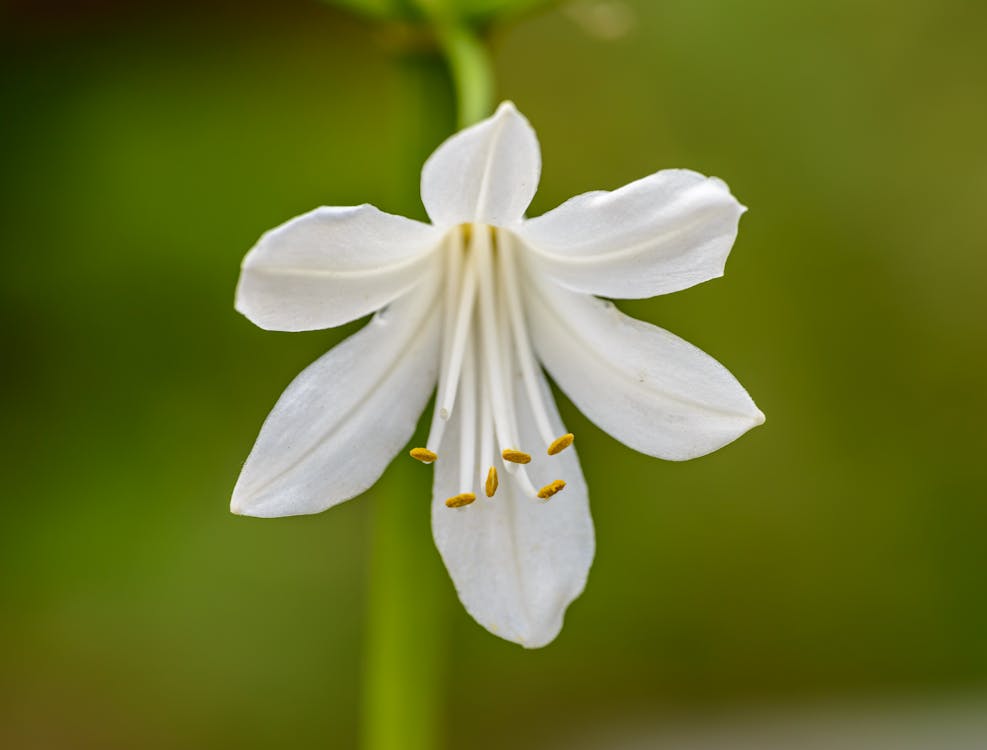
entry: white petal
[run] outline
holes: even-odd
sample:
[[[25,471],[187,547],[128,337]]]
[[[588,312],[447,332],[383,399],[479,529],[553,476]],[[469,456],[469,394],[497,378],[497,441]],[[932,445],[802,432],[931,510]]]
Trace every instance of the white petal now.
[[[726,259],[736,237],[739,218],[746,209],[737,202],[723,181],[686,170],[664,170],[611,192],[595,192],[577,196],[544,215],[524,223],[518,231],[541,270],[569,289],[614,298],[643,298],[673,292],[722,275]]]
[[[534,288],[529,284],[526,302],[536,353],[558,385],[591,421],[620,441],[643,453],[671,460],[685,460],[713,452],[765,420],[745,390],[722,365],[692,345],[662,329],[624,315],[612,303],[562,289],[544,281]]]
[[[441,232],[426,224],[382,212],[370,205],[352,207],[322,207],[297,217],[264,234],[244,259],[236,296],[236,309],[260,327],[272,330],[295,331],[334,327],[373,312],[399,296],[422,278],[425,268],[438,255],[430,252],[441,242]]]
[[[310,365],[289,385],[266,420],[236,484],[231,503],[233,513],[264,517],[317,513],[361,493],[375,483],[393,457],[410,438],[436,382],[440,324],[438,308],[431,303],[436,284],[433,279],[378,314],[365,327]]]
[[[447,227],[466,222],[476,222],[500,226],[512,226],[521,219],[537,188],[541,166],[539,145],[535,134],[529,123],[510,102],[504,102],[493,116],[452,136],[439,146],[426,162],[422,170],[421,189],[422,201],[434,225]]]
[[[432,513],[433,536],[463,604],[472,617],[494,634],[532,649],[543,646],[554,640],[562,626],[566,607],[583,591],[596,546],[586,487],[574,447],[552,457],[533,449],[541,443],[526,400],[519,407],[521,445],[532,447],[533,459],[526,470],[537,488],[559,478],[566,480],[566,488],[546,502],[522,494],[513,478],[499,465],[500,486],[493,498],[487,498],[478,485],[474,489],[478,500],[462,509],[446,508],[445,499],[461,492],[458,468],[459,420],[454,412],[435,466]],[[543,378],[539,378],[554,427],[561,436],[565,431]],[[514,392],[524,393],[519,379]]]

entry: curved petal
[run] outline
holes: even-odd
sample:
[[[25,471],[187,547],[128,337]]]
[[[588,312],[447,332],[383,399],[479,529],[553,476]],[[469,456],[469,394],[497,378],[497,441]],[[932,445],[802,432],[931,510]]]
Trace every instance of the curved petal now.
[[[493,116],[450,137],[429,157],[423,168],[421,182],[422,201],[431,220],[438,226],[448,227],[465,222],[475,222],[505,227],[514,225],[521,219],[537,188],[541,168],[540,151],[536,135],[528,122],[510,102],[504,102]]]
[[[493,498],[486,498],[476,486],[477,501],[463,508],[451,509],[444,505],[445,499],[460,492],[458,469],[459,423],[457,409],[453,415],[435,466],[432,512],[432,525],[435,541],[463,604],[472,617],[493,634],[532,649],[551,643],[561,629],[566,608],[583,591],[595,549],[593,526],[589,510],[588,493],[574,448],[553,456],[539,455],[525,468],[537,488],[562,477],[566,482],[566,488],[546,502],[524,495],[508,471],[501,471],[501,483]],[[518,410],[522,445],[542,444],[526,401]],[[539,376],[553,426],[561,436],[565,432],[544,379]],[[516,394],[524,393],[519,380],[515,385]]]
[[[687,170],[664,170],[610,192],[596,192],[579,195],[540,217],[526,222],[516,231],[533,252],[528,254],[542,271],[569,289],[613,298],[643,298],[673,292],[722,275],[726,259],[736,237],[739,219],[745,208],[732,196],[725,182]]]
[[[558,385],[591,421],[620,441],[642,453],[671,460],[684,460],[704,455],[718,449],[764,421],[764,416],[740,384],[723,366],[702,351],[665,330],[624,315],[611,303],[542,283],[535,288],[529,284],[526,302],[536,353]]]
[[[239,514],[268,517],[317,513],[363,492],[377,480],[396,453],[408,441],[434,387],[437,374],[440,324],[438,308],[431,303],[436,284],[431,280],[422,287],[376,315],[369,324],[306,368],[286,389],[265,422],[234,489],[230,510]]]
[[[425,268],[435,257],[430,251],[439,245],[443,233],[429,225],[382,212],[369,204],[353,207],[322,207],[297,217],[264,234],[244,259],[236,294],[236,309],[261,328],[286,331],[310,330],[337,326],[375,311],[395,299],[421,279]]]

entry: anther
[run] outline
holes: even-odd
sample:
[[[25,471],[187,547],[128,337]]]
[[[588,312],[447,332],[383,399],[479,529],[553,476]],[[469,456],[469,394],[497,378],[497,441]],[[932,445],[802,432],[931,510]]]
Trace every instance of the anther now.
[[[487,497],[493,497],[499,485],[498,477],[496,467],[491,466],[488,471],[488,472],[485,484],[485,492]]]
[[[506,449],[502,451],[502,458],[506,461],[519,464],[526,464],[530,462],[531,458],[530,454],[514,449]]]
[[[565,481],[561,480],[554,480],[554,481],[540,489],[537,494],[538,497],[546,500],[561,491],[566,485]]]
[[[450,508],[458,508],[466,506],[472,503],[476,500],[475,494],[470,492],[465,492],[449,498],[445,501],[445,505]]]
[[[438,457],[436,453],[426,448],[414,448],[408,453],[411,457],[425,464],[430,464],[436,461]]]
[[[556,439],[551,443],[547,449],[548,455],[556,455],[570,446],[574,441],[574,436],[572,433],[568,433]]]

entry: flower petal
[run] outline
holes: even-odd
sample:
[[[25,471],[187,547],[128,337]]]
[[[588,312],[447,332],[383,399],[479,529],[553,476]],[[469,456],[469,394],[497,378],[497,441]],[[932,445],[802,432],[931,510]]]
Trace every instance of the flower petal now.
[[[453,414],[435,468],[432,511],[432,524],[435,541],[461,600],[470,615],[493,634],[532,649],[551,643],[560,631],[567,606],[583,591],[594,553],[595,543],[586,485],[573,447],[556,456],[536,455],[526,469],[537,488],[557,479],[565,479],[566,488],[546,502],[522,494],[513,476],[501,470],[500,485],[492,499],[482,494],[477,477],[476,501],[461,509],[446,508],[444,500],[462,491],[458,474],[460,433],[458,408]],[[542,444],[526,400],[519,409],[521,444],[533,446]],[[544,379],[539,376],[553,426],[562,436],[565,432]],[[523,387],[518,379],[514,392],[523,395]]]
[[[574,293],[544,282],[533,288],[530,284],[526,300],[536,353],[555,381],[588,418],[619,441],[640,452],[671,460],[685,460],[713,452],[764,421],[764,416],[741,385],[722,365],[694,346],[660,328],[624,315],[611,303],[590,296]]]
[[[520,220],[536,191],[541,169],[540,151],[536,135],[528,122],[510,102],[504,102],[492,117],[455,134],[442,143],[426,162],[422,170],[421,189],[422,201],[429,216],[435,225],[447,227],[466,222],[476,222],[500,226],[512,226]]]
[[[725,182],[687,170],[664,170],[610,192],[594,192],[577,196],[542,216],[526,222],[517,230],[530,250],[533,261],[557,282],[573,290],[614,298],[645,298],[680,290],[722,275],[726,259],[736,237],[740,215],[746,210],[731,194]]]
[[[289,385],[266,420],[236,484],[231,503],[232,512],[246,515],[268,517],[317,513],[361,493],[375,483],[393,457],[409,439],[436,383],[440,329],[439,310],[431,303],[436,287],[434,276],[421,287],[376,315],[365,327],[314,362]]]
[[[322,207],[297,217],[264,234],[244,259],[236,296],[236,309],[260,327],[271,330],[296,331],[334,327],[373,312],[399,296],[421,279],[425,268],[438,255],[430,252],[441,242],[442,233],[430,225],[382,212],[369,204],[353,207]]]

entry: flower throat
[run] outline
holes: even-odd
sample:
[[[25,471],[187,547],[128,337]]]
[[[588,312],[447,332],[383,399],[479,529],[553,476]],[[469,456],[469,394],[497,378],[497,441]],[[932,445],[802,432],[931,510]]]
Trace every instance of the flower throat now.
[[[459,493],[444,501],[449,508],[465,507],[476,500],[475,488],[481,487],[488,498],[495,496],[499,483],[496,458],[499,453],[503,469],[513,476],[526,496],[546,500],[566,487],[563,479],[557,479],[537,490],[528,477],[525,467],[533,457],[521,448],[513,389],[515,366],[519,371],[542,446],[549,456],[555,456],[573,443],[573,434],[555,435],[552,431],[526,327],[513,237],[505,230],[486,225],[466,223],[451,230],[443,244],[443,308],[441,362],[435,406],[426,446],[413,448],[409,455],[427,465],[440,459],[439,450],[448,421],[456,408],[460,409]]]

